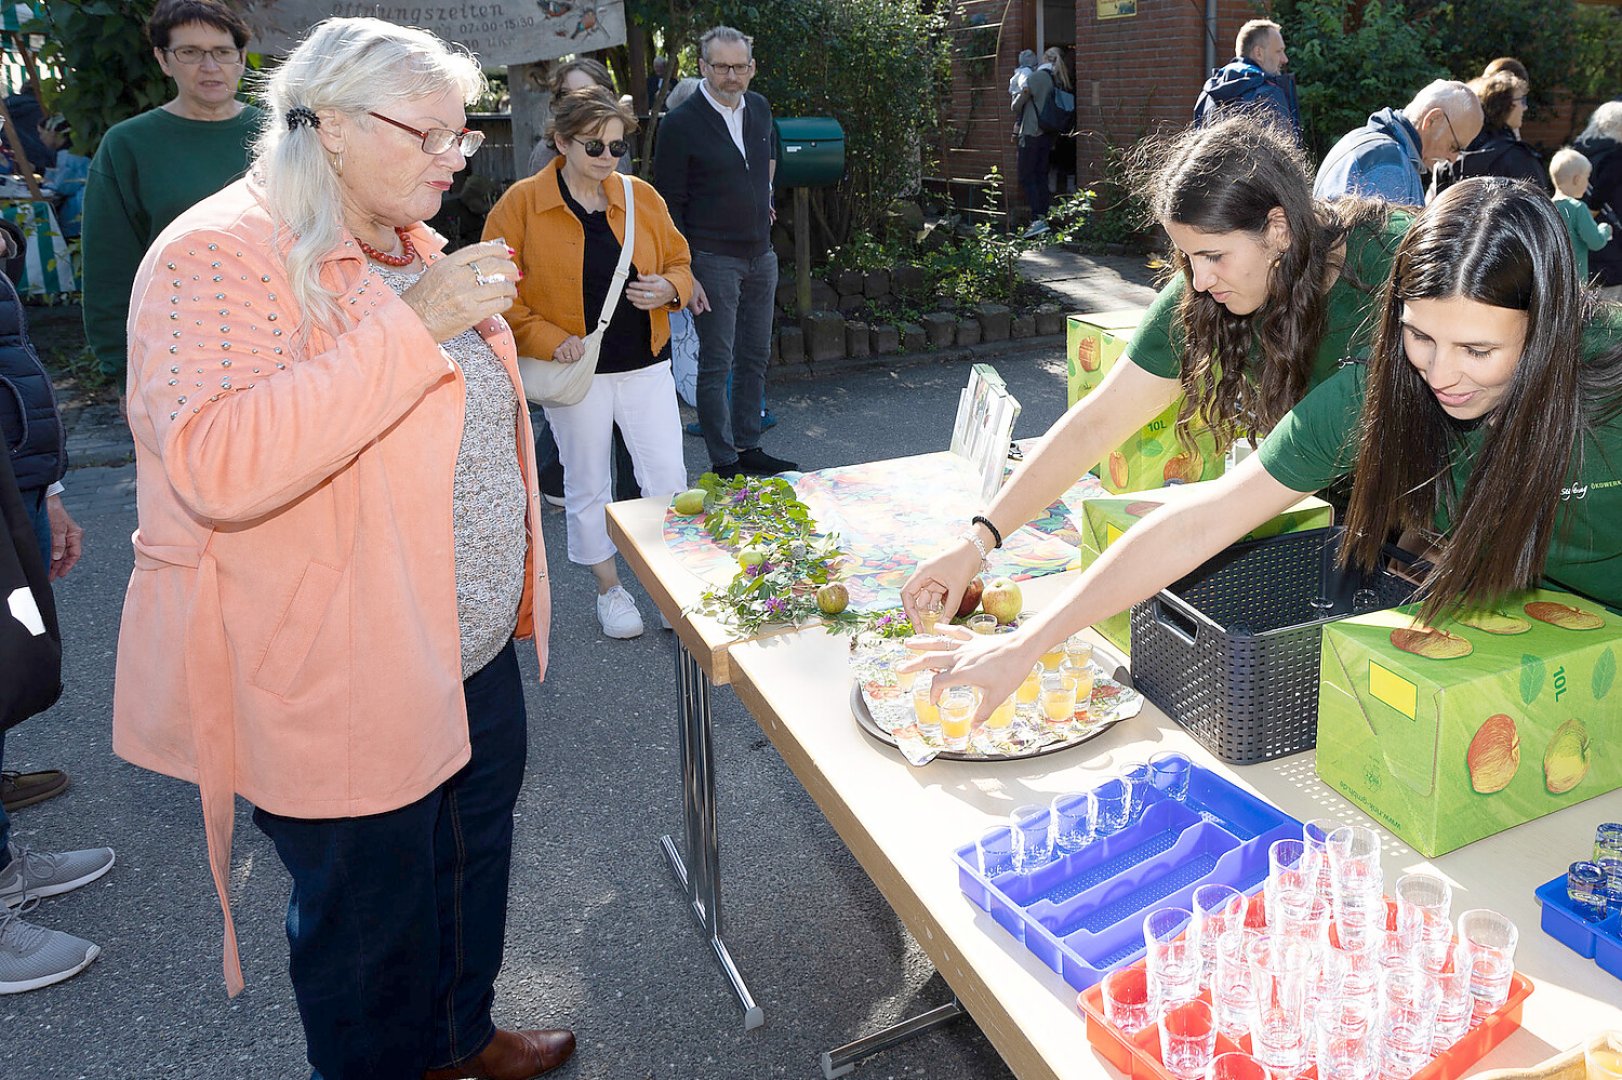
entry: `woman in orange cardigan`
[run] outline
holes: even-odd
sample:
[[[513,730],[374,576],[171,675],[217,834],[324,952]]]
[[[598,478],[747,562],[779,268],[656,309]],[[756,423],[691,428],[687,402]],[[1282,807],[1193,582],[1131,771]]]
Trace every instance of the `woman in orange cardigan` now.
[[[604,509],[610,500],[611,432],[618,425],[630,450],[642,496],[668,496],[687,486],[678,410],[670,363],[668,312],[679,310],[693,292],[688,244],[675,227],[662,199],[651,186],[632,178],[635,205],[634,268],[605,331],[590,392],[576,405],[546,408],[564,467],[569,561],[590,566],[597,582],[597,615],[607,637],[634,638],[644,631],[635,602],[619,582],[613,545],[607,534]],[[636,119],[609,92],[595,86],[566,95],[557,103],[548,134],[561,155],[539,173],[512,186],[487,217],[484,237],[505,239],[524,275],[508,317],[521,354],[557,364],[578,362],[585,353],[585,336],[599,321],[625,238],[625,195],[616,167]]]

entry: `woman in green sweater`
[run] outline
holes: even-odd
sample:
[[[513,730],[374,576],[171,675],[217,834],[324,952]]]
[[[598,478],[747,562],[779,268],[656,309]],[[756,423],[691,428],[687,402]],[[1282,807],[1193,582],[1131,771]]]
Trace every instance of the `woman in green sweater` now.
[[[1563,221],[1546,195],[1504,178],[1475,178],[1451,187],[1418,217],[1397,252],[1392,275],[1376,315],[1376,338],[1369,363],[1346,366],[1312,392],[1277,425],[1256,454],[1173,509],[1152,512],[1074,581],[1054,603],[1012,634],[983,637],[955,633],[921,665],[937,668],[936,689],[964,682],[985,690],[982,715],[1014,690],[1044,650],[1081,628],[1150,596],[1306,495],[1352,472],[1345,555],[1364,568],[1376,566],[1383,541],[1397,528],[1419,529],[1434,538],[1433,568],[1425,581],[1421,618],[1493,605],[1508,593],[1544,582],[1622,608],[1622,310],[1596,301],[1580,287]]]
[[[139,264],[153,240],[178,215],[242,175],[248,164],[248,148],[258,128],[260,111],[237,100],[250,30],[236,13],[215,0],[162,0],[146,26],[158,63],[176,85],[176,96],[163,105],[114,125],[103,138],[92,162],[85,193],[83,228],[84,293],[83,314],[86,337],[101,369],[122,388],[126,365],[126,324],[132,286]]]
[[[1069,409],[969,529],[920,564],[902,588],[902,601],[910,613],[928,596],[952,611],[991,547],[1044,510],[1101,458],[1182,395],[1178,437],[1191,447],[1194,418],[1203,417],[1221,444],[1269,430],[1306,392],[1330,376],[1343,358],[1365,352],[1374,285],[1383,280],[1410,215],[1385,203],[1350,199],[1325,202],[1312,199],[1310,167],[1294,142],[1274,124],[1240,115],[1179,135],[1142,153],[1156,162],[1145,179],[1150,209],[1172,240],[1173,277],[1152,303],[1123,356],[1094,391]]]

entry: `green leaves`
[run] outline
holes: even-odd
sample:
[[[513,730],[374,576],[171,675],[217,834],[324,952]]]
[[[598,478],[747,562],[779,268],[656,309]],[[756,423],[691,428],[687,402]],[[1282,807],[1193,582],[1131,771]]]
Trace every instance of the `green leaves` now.
[[[1541,657],[1523,653],[1520,683],[1520,691],[1523,702],[1530,706],[1540,694],[1546,678],[1546,670],[1544,662]]]
[[[154,8],[153,0],[118,3],[107,0],[51,0],[34,24],[47,42],[40,56],[47,66],[62,69],[63,77],[45,81],[46,110],[63,113],[73,126],[75,152],[92,156],[106,130],[117,122],[161,104],[173,91],[145,40],[143,25]]]
[[[1591,677],[1591,686],[1594,700],[1598,702],[1608,695],[1614,684],[1617,672],[1617,662],[1614,652],[1607,647],[1596,660]]]

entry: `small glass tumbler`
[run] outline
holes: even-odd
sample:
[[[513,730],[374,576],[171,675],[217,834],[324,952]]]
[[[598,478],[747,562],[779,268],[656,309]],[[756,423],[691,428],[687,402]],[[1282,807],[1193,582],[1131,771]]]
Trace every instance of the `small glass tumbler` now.
[[[943,612],[943,597],[926,593],[918,598],[916,606],[916,618],[914,628],[921,636],[935,636],[938,622]]]
[[[1059,676],[1067,682],[1075,695],[1075,709],[1083,723],[1090,722],[1090,704],[1094,688],[1093,668],[1086,664],[1075,665],[1067,657],[1061,664],[1058,672]]]
[[[1593,861],[1607,870],[1609,901],[1612,906],[1622,906],[1622,861],[1622,823],[1610,822],[1596,827]],[[1619,862],[1607,862],[1607,860],[1616,860]]]
[[[1311,950],[1301,942],[1279,937],[1260,936],[1250,944],[1250,965],[1256,1010],[1251,1019],[1252,1053],[1282,1076],[1293,1077],[1303,1069],[1308,1057],[1305,1017],[1305,1008],[1310,969]]]
[[[1403,874],[1393,886],[1393,895],[1396,903],[1397,930],[1420,966],[1434,967],[1436,957],[1452,940],[1451,903],[1451,885],[1444,879],[1433,873],[1417,871]]]
[[[967,627],[976,634],[987,635],[995,633],[998,625],[998,621],[995,616],[981,612],[969,618],[966,623]]]
[[[1191,900],[1194,919],[1192,930],[1202,962],[1202,985],[1210,985],[1216,969],[1218,944],[1223,936],[1243,926],[1246,903],[1246,897],[1235,888],[1223,884],[1209,883],[1196,887]]]
[[[977,843],[977,847],[981,872],[988,880],[1015,870],[1015,843],[1013,830],[1005,826],[997,826],[983,832]]]
[[[1303,839],[1307,846],[1318,853],[1319,863],[1318,892],[1325,899],[1332,899],[1332,882],[1327,850],[1327,836],[1343,825],[1340,821],[1329,818],[1313,818],[1303,824]]]
[[[1309,602],[1312,620],[1317,621],[1330,618],[1336,606],[1335,600],[1329,596],[1319,595],[1313,597]]]
[[[1120,779],[1110,779],[1093,790],[1095,801],[1095,836],[1104,837],[1119,832],[1127,826],[1132,801],[1130,785]]]
[[[1381,1074],[1390,1080],[1406,1080],[1431,1060],[1440,996],[1435,977],[1415,966],[1387,970],[1384,981],[1382,1008],[1380,1014]]]
[[[1151,912],[1143,919],[1143,932],[1146,948],[1146,966],[1158,1000],[1164,1008],[1197,998],[1200,992],[1201,963],[1199,950],[1192,934],[1193,916],[1186,908],[1164,907]]]
[[[1325,842],[1330,864],[1333,899],[1337,924],[1342,933],[1352,933],[1354,942],[1359,935],[1385,928],[1374,924],[1385,911],[1379,835],[1372,829],[1361,826],[1343,826],[1330,833]]]
[[[1265,1064],[1251,1054],[1237,1051],[1230,1051],[1214,1056],[1207,1072],[1207,1080],[1274,1080],[1273,1074]]]
[[[1198,1080],[1205,1075],[1214,1056],[1217,1033],[1211,1005],[1204,1000],[1194,999],[1167,1008],[1160,1017],[1159,1026],[1162,1063],[1166,1071],[1179,1080]]]
[[[1131,805],[1129,811],[1129,823],[1135,823],[1141,819],[1147,807],[1150,797],[1150,792],[1154,787],[1154,776],[1148,763],[1137,762],[1126,765],[1121,771],[1121,776],[1131,790]]]
[[[1048,808],[1033,804],[1018,807],[1010,813],[1010,822],[1014,838],[1015,868],[1021,873],[1029,873],[1051,861],[1054,850],[1054,840]]]
[[[1316,953],[1327,945],[1327,933],[1331,918],[1331,904],[1318,896],[1315,891],[1307,890],[1283,895],[1281,899],[1280,917],[1275,924],[1277,934],[1303,942]]]
[[[1567,879],[1567,894],[1573,908],[1579,916],[1587,920],[1596,922],[1604,919],[1608,913],[1608,874],[1595,862],[1579,861],[1569,865]]]
[[[1150,758],[1148,764],[1153,785],[1168,798],[1180,803],[1186,800],[1192,773],[1192,763],[1190,757],[1180,752],[1168,751],[1156,754]]]
[[[1327,997],[1319,1003],[1314,1015],[1316,1068],[1320,1080],[1372,1080],[1379,1073],[1378,1028],[1380,1011],[1377,1000],[1364,997],[1339,995]]]
[[[1353,592],[1352,601],[1352,610],[1354,614],[1369,613],[1382,607],[1379,592],[1373,589],[1359,589]]]
[[[980,692],[972,686],[958,685],[949,687],[941,693],[938,703],[942,741],[946,750],[954,752],[967,750],[974,716],[980,704]]]
[[[1071,792],[1055,796],[1050,803],[1054,845],[1060,855],[1069,854],[1079,850],[1093,839],[1096,826],[1096,802],[1093,792]]]
[[[1251,945],[1265,935],[1260,930],[1240,927],[1219,938],[1217,942],[1217,964],[1211,987],[1211,997],[1216,1009],[1216,1018],[1219,1032],[1231,1042],[1238,1044],[1242,1037],[1249,1035],[1256,1006],[1251,977],[1249,956]]]
[[[1284,838],[1273,842],[1269,847],[1269,873],[1264,885],[1270,924],[1278,921],[1275,913],[1282,912],[1291,899],[1303,896],[1316,897],[1319,871],[1319,855],[1303,840]]]
[[[1438,1054],[1452,1046],[1469,1030],[1472,1014],[1472,1001],[1470,993],[1471,971],[1467,953],[1462,947],[1450,941],[1443,953],[1438,968],[1431,972],[1436,980],[1439,992],[1438,1010],[1432,1048],[1433,1055]]]
[[[1471,973],[1470,986],[1473,1012],[1471,1026],[1475,1026],[1504,1005],[1508,998],[1514,971],[1514,956],[1519,933],[1512,920],[1491,909],[1473,909],[1460,914],[1458,922],[1458,938],[1468,952]]]
[[[1109,972],[1102,981],[1101,998],[1106,1019],[1110,1024],[1129,1036],[1134,1035],[1154,1023],[1158,1015],[1158,1002],[1153,993],[1153,986],[1144,967],[1134,965]]]
[[[1065,661],[1074,666],[1083,666],[1089,663],[1093,656],[1094,648],[1092,643],[1081,633],[1076,633],[1066,639],[1064,646]]]
[[[1047,726],[1054,729],[1067,728],[1073,722],[1076,705],[1076,685],[1059,674],[1044,674],[1040,681],[1040,700],[1043,717]]]
[[[1366,950],[1377,953],[1381,948],[1387,932],[1388,908],[1383,893],[1382,882],[1376,880],[1372,882],[1353,882],[1361,887],[1361,892],[1353,888],[1333,889],[1332,905],[1334,930],[1340,947],[1352,950]]]
[[[1589,1042],[1584,1051],[1586,1071],[1586,1080],[1622,1080],[1622,1028],[1601,1034]]]
[[[941,738],[941,723],[938,705],[931,700],[933,677],[930,673],[920,672],[912,688],[912,700],[919,734],[927,742],[939,745]]]

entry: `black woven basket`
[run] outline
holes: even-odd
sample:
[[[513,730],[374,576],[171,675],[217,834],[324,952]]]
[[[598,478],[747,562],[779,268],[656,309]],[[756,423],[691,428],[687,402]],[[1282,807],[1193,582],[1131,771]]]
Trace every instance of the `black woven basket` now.
[[[1365,589],[1376,592],[1379,604],[1360,607],[1358,613],[1397,606],[1410,600],[1412,585],[1384,569],[1369,574],[1335,567],[1335,555],[1343,530],[1338,527],[1289,534],[1236,544],[1156,596],[1134,606],[1131,615],[1133,684],[1217,757],[1232,764],[1251,764],[1315,747],[1322,625],[1352,615],[1354,594]],[[1314,608],[1314,600],[1333,600],[1333,606]]]

